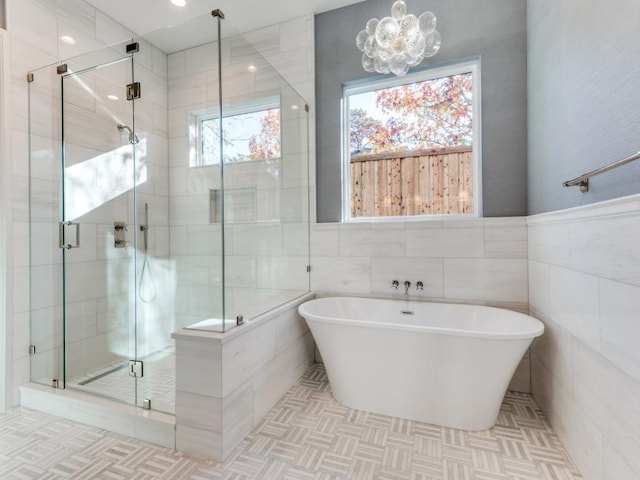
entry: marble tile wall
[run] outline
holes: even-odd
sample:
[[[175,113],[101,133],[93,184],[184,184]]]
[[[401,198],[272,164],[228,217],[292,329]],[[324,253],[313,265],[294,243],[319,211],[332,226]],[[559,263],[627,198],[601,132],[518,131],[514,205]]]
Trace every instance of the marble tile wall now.
[[[640,196],[636,195],[583,207],[528,217],[529,247],[529,297],[531,313],[545,322],[546,334],[534,342],[531,352],[533,394],[545,412],[585,479],[640,479],[640,355],[637,344],[640,333],[640,256]]]
[[[240,314],[247,316],[247,298],[259,298],[270,306],[276,305],[269,298],[280,299],[283,290],[295,296],[309,289],[307,269],[308,262],[309,172],[308,158],[310,125],[299,97],[287,82],[308,98],[313,98],[313,17],[308,15],[223,41],[222,50],[223,108],[267,96],[279,95],[281,99],[282,158],[274,163],[251,162],[226,165],[224,174],[226,207],[245,197],[251,201],[229,214],[242,218],[256,218],[254,222],[244,223],[240,221],[225,225],[225,316],[230,319]],[[211,191],[221,187],[219,166],[193,166],[194,139],[191,124],[193,115],[218,107],[217,70],[217,48],[215,44],[207,44],[169,55],[168,108],[169,122],[171,255],[177,265],[177,288],[176,317],[178,326],[186,326],[210,317],[221,316],[222,282],[220,261],[222,232],[220,226],[211,222]],[[250,63],[258,68],[254,73],[246,70]]]
[[[316,224],[312,226],[311,256],[312,260],[312,290],[316,292],[333,292],[341,294],[371,295],[402,299],[404,292],[390,288],[393,280],[413,282],[409,292],[411,300],[427,299],[490,304],[526,311],[528,302],[527,281],[527,238],[526,219],[514,217],[457,220],[332,224]],[[417,291],[414,286],[418,280],[424,282],[424,291]]]

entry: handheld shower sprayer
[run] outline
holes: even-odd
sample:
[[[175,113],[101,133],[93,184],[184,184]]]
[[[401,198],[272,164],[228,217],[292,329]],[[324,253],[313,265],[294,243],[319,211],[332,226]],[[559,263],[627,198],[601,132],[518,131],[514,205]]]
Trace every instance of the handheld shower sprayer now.
[[[117,125],[117,129],[121,132],[124,130],[127,130],[129,135],[128,134],[128,139],[129,143],[134,144],[138,144],[139,140],[137,136],[132,130],[129,126],[120,123],[120,124]]]

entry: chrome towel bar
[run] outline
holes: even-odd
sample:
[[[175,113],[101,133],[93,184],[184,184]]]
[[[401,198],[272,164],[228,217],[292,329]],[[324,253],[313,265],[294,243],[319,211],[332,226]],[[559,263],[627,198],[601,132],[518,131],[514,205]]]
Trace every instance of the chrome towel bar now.
[[[576,186],[576,185],[580,186],[580,190],[584,193],[589,191],[589,178],[600,174],[640,158],[640,152],[637,153],[620,160],[616,161],[587,173],[568,181],[563,182],[564,187]]]

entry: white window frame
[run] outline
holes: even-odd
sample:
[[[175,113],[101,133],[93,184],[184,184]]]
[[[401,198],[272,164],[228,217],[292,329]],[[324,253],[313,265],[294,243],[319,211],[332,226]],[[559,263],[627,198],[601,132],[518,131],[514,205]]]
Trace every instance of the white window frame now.
[[[202,123],[205,121],[219,119],[221,115],[217,107],[213,109],[207,109],[191,112],[190,119],[191,142],[189,167],[200,167],[219,166],[221,162],[215,163],[203,163],[202,154]],[[280,109],[281,119],[280,142],[282,146],[282,112],[281,99],[279,95],[272,95],[222,107],[222,118],[224,118],[276,109]],[[248,163],[262,160],[248,160],[240,163]]]
[[[457,219],[474,218],[482,217],[482,159],[481,108],[482,99],[481,94],[481,69],[480,58],[476,58],[457,62],[432,66],[427,68],[410,73],[402,77],[377,77],[343,84],[341,125],[342,139],[342,222],[389,222],[400,221]],[[386,88],[390,88],[412,83],[416,83],[465,73],[471,73],[473,78],[472,91],[473,102],[472,107],[473,169],[473,213],[467,214],[441,214],[376,217],[359,217],[355,218],[351,216],[350,143],[349,120],[349,96]]]

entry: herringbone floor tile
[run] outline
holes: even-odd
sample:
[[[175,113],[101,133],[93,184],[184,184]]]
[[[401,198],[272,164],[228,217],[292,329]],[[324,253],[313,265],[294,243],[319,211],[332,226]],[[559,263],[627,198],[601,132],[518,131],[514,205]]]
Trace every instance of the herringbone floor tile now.
[[[507,393],[496,427],[486,431],[468,432],[353,410],[339,404],[333,399],[323,367],[316,364],[301,378],[243,441],[226,463],[219,464],[37,412],[19,408],[0,415],[0,479],[9,480],[271,480],[577,480],[581,477],[538,407],[528,394]]]

